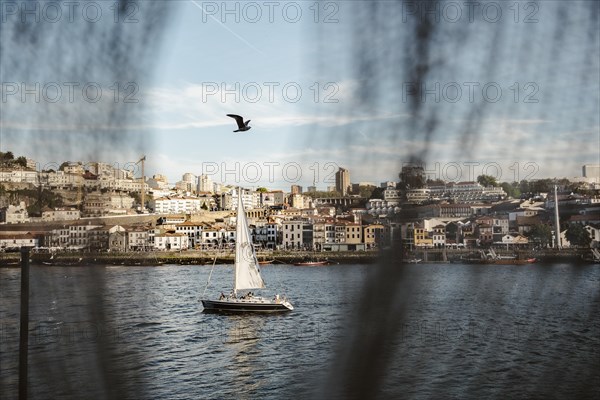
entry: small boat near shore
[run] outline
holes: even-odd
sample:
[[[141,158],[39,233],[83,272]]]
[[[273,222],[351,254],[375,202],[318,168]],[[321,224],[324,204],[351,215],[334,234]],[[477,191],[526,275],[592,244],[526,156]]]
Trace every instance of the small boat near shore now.
[[[321,266],[329,264],[329,261],[300,261],[302,262],[297,262],[292,265],[299,266]]]
[[[483,260],[480,262],[483,264],[506,265],[523,265],[535,263],[537,261],[536,258],[519,259],[513,258],[497,258],[499,259],[495,259]]]

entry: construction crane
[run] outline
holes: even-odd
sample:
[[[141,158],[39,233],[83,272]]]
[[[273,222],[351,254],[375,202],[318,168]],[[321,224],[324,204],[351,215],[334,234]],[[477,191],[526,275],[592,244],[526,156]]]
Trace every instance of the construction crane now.
[[[141,213],[144,214],[145,212],[145,190],[144,167],[144,163],[146,159],[146,155],[143,155],[136,163],[136,165],[140,163],[141,161]]]

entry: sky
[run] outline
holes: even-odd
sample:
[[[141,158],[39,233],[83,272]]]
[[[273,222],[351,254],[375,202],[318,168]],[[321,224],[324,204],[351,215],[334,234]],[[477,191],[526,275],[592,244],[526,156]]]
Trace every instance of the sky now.
[[[44,165],[68,160],[101,161],[131,168],[143,153],[146,157],[146,175],[165,174],[173,184],[186,172],[209,175],[217,182],[288,190],[292,183],[324,190],[333,185],[336,168],[349,168],[351,182],[397,181],[400,168],[415,153],[427,151],[425,169],[430,177],[456,181],[473,179],[485,173],[504,181],[581,175],[581,165],[600,163],[598,29],[590,40],[590,25],[597,27],[584,2],[571,3],[565,11],[558,2],[492,3],[485,11],[473,11],[473,22],[462,2],[445,2],[437,14],[440,37],[457,38],[446,45],[433,44],[432,64],[441,63],[421,88],[405,77],[403,60],[393,58],[410,48],[410,20],[418,3],[408,2],[402,7],[389,8],[392,2],[380,2],[373,19],[351,2],[222,2],[182,1],[163,3],[162,16],[142,2],[115,19],[109,3],[97,2],[104,17],[92,24],[78,14],[69,22],[63,8],[61,20],[51,24],[54,14],[40,2],[39,21],[27,21],[45,32],[37,40],[47,42],[42,51],[39,43],[21,42],[15,31],[6,31],[22,24],[11,9],[2,9],[0,75],[3,93],[0,120],[0,150],[30,157]],[[418,95],[421,113],[437,116],[433,140],[425,142],[422,127],[414,124],[411,103]],[[473,133],[478,137],[473,148],[465,145],[465,122],[480,105],[485,106]],[[90,102],[78,89],[93,81],[103,94],[101,101]],[[251,120],[252,130],[238,134],[229,112]],[[40,83],[41,101],[22,93],[22,82],[31,85]],[[74,103],[68,101],[66,82],[78,82]],[[383,61],[367,68],[357,68],[368,56]],[[55,84],[63,90],[59,101],[50,102]],[[107,51],[124,68],[116,68],[104,58]],[[496,40],[497,24],[503,24],[502,36]],[[85,62],[78,57],[89,51]],[[117,122],[106,119],[117,114]],[[118,47],[114,56],[109,46]],[[490,53],[490,41],[497,47]]]

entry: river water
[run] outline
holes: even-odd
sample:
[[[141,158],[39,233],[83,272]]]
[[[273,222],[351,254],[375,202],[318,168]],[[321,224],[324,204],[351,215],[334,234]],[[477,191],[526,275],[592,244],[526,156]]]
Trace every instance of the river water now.
[[[402,288],[411,288],[403,298],[403,311],[378,327],[362,326],[360,336],[354,331],[357,321],[373,321],[368,308],[361,304],[361,290],[377,265],[341,265],[324,267],[264,266],[261,270],[269,288],[288,295],[295,307],[294,312],[278,315],[227,316],[202,313],[201,298],[211,266],[105,267],[31,267],[29,390],[30,399],[82,399],[86,398],[153,399],[260,399],[362,397],[356,392],[343,390],[358,383],[344,378],[344,369],[356,362],[383,369],[381,377],[357,384],[377,387],[366,392],[377,398],[600,398],[600,266],[543,265],[512,266],[500,265],[403,265]],[[0,399],[17,398],[18,327],[20,270],[0,268]],[[232,289],[232,266],[216,266],[206,294],[212,297]],[[351,357],[368,347],[388,325],[395,327],[377,353],[367,354],[363,361]]]

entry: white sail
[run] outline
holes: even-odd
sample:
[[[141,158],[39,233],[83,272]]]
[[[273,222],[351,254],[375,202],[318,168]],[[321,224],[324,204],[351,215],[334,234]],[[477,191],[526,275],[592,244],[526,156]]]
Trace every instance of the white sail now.
[[[254,249],[242,200],[242,192],[239,188],[238,195],[236,242],[235,269],[235,275],[234,290],[257,289],[266,287],[259,271],[258,263]]]

